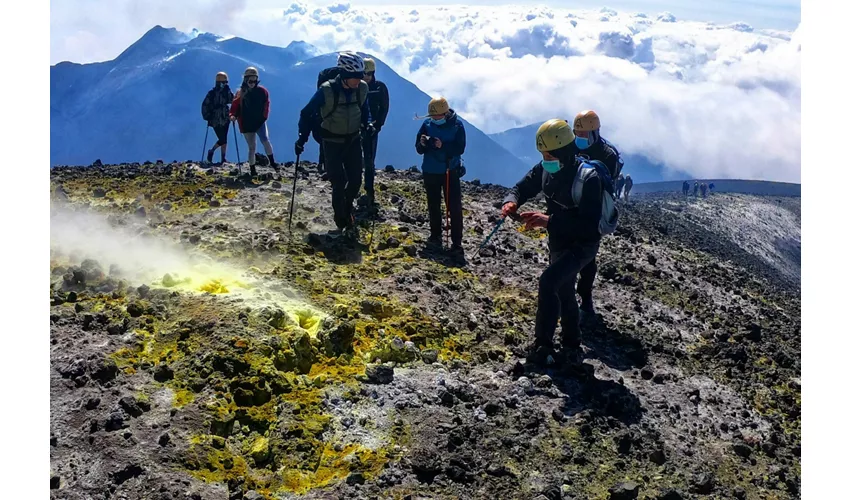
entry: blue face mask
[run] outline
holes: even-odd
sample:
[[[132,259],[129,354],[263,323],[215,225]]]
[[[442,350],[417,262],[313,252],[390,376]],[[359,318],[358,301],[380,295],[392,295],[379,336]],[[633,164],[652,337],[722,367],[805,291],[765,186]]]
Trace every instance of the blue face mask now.
[[[543,160],[542,165],[545,170],[550,173],[557,173],[561,169],[561,165],[559,160]]]
[[[433,123],[436,125],[442,125],[446,123],[446,117],[439,119],[432,119],[432,123]]]
[[[578,148],[578,149],[582,150],[586,149],[590,146],[590,142],[588,138],[578,137],[575,138],[575,143]]]

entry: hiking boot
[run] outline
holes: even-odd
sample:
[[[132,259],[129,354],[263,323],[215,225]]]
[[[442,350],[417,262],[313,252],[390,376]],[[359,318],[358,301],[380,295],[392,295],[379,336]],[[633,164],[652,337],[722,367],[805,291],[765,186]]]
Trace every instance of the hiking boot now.
[[[221,163],[223,166],[226,162],[227,164],[227,159],[224,157],[222,157],[221,159]]]
[[[252,164],[251,166],[250,164],[250,174],[253,178],[254,177],[258,175],[257,173],[256,166]]]
[[[528,349],[527,362],[542,366],[555,364],[555,360],[554,356],[555,352],[554,349],[550,343],[536,341],[530,345]]]
[[[434,249],[441,249],[442,247],[442,241],[440,236],[432,236],[434,235],[430,236],[426,242],[426,247]]]
[[[278,165],[275,161],[274,156],[273,154],[269,154],[268,157],[270,164],[271,167],[276,170],[278,169]]]
[[[213,161],[213,159],[214,149],[209,149],[207,152],[207,163],[212,163]]]

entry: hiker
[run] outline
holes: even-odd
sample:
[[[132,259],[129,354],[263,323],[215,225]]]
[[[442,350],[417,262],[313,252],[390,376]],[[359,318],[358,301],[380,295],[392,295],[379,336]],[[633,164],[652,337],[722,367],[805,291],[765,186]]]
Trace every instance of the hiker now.
[[[625,179],[621,172],[623,166],[618,152],[600,136],[601,123],[598,114],[592,110],[587,110],[579,113],[574,117],[573,132],[575,136],[575,143],[580,155],[585,156],[592,160],[600,160],[607,166],[612,179],[616,179],[616,199],[620,199],[625,183]],[[595,258],[581,269],[577,287],[577,291],[581,299],[580,315],[592,317],[595,313],[592,301],[592,288],[598,268]]]
[[[248,145],[248,158],[251,176],[256,176],[256,140],[258,135],[263,145],[266,154],[272,167],[277,168],[271,143],[268,138],[268,132],[267,121],[270,109],[270,100],[268,90],[259,84],[259,73],[255,67],[247,67],[244,73],[241,87],[237,92],[230,111],[231,121],[238,121],[240,130]]]
[[[714,183],[711,183],[708,185],[709,193],[713,193],[715,187]]]
[[[704,183],[701,183],[700,188],[700,192],[702,197],[705,198],[706,196],[708,186]]]
[[[624,193],[625,201],[628,202],[630,192],[633,186],[633,181],[630,176],[631,175],[626,175],[625,182],[625,189]]]
[[[693,186],[693,196],[696,197],[697,197],[698,194],[699,184],[697,181],[694,181]]]
[[[622,191],[624,187],[625,182],[624,175],[620,174],[616,182],[616,199],[620,199],[622,195]]]
[[[378,135],[385,123],[389,108],[389,97],[388,90],[385,84],[375,78],[376,66],[375,61],[370,58],[364,58],[365,74],[364,81],[368,84],[369,102],[371,121],[366,127],[362,137],[364,164],[364,174],[365,190],[370,206],[374,206],[375,199],[374,192],[375,162],[378,140]]]
[[[360,190],[363,165],[361,138],[361,128],[367,126],[370,121],[367,84],[362,81],[364,74],[364,62],[362,57],[353,52],[340,52],[337,59],[338,74],[332,79],[323,83],[301,111],[298,125],[299,137],[295,144],[295,155],[301,154],[317,119],[321,119],[321,138],[326,170],[332,186],[332,204],[336,229],[327,233],[332,238],[345,234],[356,237],[356,228],[353,213],[353,202]]]
[[[687,197],[689,193],[690,189],[689,182],[685,180],[682,185],[682,191],[685,197]]]
[[[462,157],[466,147],[466,133],[462,122],[444,97],[431,99],[428,106],[428,113],[416,136],[415,149],[423,158],[421,170],[426,193],[430,227],[429,246],[441,248],[441,230],[443,215],[440,207],[441,193],[446,203],[446,211],[450,214],[451,246],[450,251],[459,258],[463,257],[462,237],[463,225],[462,202],[460,180],[465,174]]]
[[[550,264],[539,278],[537,315],[535,325],[535,340],[530,349],[535,360],[545,360],[552,351],[554,333],[560,316],[562,327],[561,339],[565,358],[568,362],[579,349],[581,341],[578,305],[576,301],[575,280],[579,271],[595,259],[601,238],[599,228],[602,211],[602,183],[596,171],[581,168],[581,160],[576,157],[578,151],[573,130],[564,119],[551,119],[540,126],[536,134],[537,148],[543,157],[508,194],[503,202],[502,217],[507,216],[542,191],[545,197],[547,208],[546,214],[535,212],[519,213],[528,228],[546,228],[549,238]],[[577,174],[584,180],[580,190],[580,199],[577,204],[572,196]]]
[[[223,165],[226,161],[227,139],[230,123],[228,119],[229,111],[229,106],[233,100],[234,96],[228,84],[228,75],[224,72],[218,72],[215,78],[215,86],[207,94],[202,104],[202,113],[203,119],[207,121],[208,127],[212,127],[217,137],[217,141],[212,148],[207,151],[207,163],[212,163],[215,150],[221,147],[221,162]]]

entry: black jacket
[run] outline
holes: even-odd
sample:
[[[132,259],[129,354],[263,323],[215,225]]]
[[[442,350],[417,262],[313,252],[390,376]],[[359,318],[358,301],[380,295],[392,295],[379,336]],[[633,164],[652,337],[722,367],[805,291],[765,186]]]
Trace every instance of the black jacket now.
[[[607,166],[612,179],[616,184],[619,174],[618,169],[620,168],[618,164],[619,160],[619,156],[615,150],[601,138],[594,142],[591,146],[586,149],[577,151],[579,155],[587,156],[591,160],[600,160]]]
[[[389,96],[387,87],[383,82],[373,79],[368,85],[369,90],[368,95],[368,100],[371,116],[378,130],[384,126],[389,109]]]
[[[573,183],[581,163],[576,159],[573,169],[563,168],[553,175],[544,170],[541,163],[536,164],[518,184],[509,192],[503,203],[513,202],[520,206],[542,191],[545,197],[549,219],[547,230],[549,235],[549,246],[551,251],[560,251],[576,245],[583,245],[600,241],[599,224],[602,210],[601,197],[602,191],[601,182],[595,174],[591,176],[585,181],[579,205],[573,204],[572,189]]]

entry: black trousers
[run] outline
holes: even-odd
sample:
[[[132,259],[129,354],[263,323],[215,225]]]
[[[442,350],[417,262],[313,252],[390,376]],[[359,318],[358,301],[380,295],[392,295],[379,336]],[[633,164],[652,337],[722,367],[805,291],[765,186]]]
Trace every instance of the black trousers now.
[[[362,141],[364,165],[365,169],[364,173],[365,191],[370,197],[374,197],[375,160],[378,142],[378,132],[371,133],[365,132],[362,136]]]
[[[334,214],[334,221],[338,228],[343,228],[350,224],[353,208],[353,203],[360,191],[363,166],[361,143],[359,136],[355,136],[339,142],[332,142],[324,139],[322,147],[324,153],[328,178],[332,186],[332,203]]]
[[[557,252],[550,252],[550,265],[539,277],[538,298],[538,305],[535,326],[535,337],[538,345],[551,346],[558,319],[562,319],[562,344],[576,346],[580,340],[579,313],[575,289],[576,275],[595,258],[599,248],[599,242],[591,244],[579,245]]]
[[[227,137],[229,129],[229,121],[223,125],[213,127],[215,133],[218,139],[216,144],[220,146],[227,144]]]
[[[423,173],[423,179],[426,192],[430,226],[430,238],[439,241],[441,237],[442,221],[445,215],[441,208],[441,198],[446,200],[446,173],[436,174]],[[463,223],[462,203],[460,177],[455,173],[451,173],[449,180],[447,206],[450,215],[451,225],[451,234],[452,246],[460,247],[462,243]]]
[[[585,266],[581,269],[576,290],[578,294],[582,299],[582,306],[584,306],[592,301],[592,290],[598,268],[596,258],[595,257]]]

